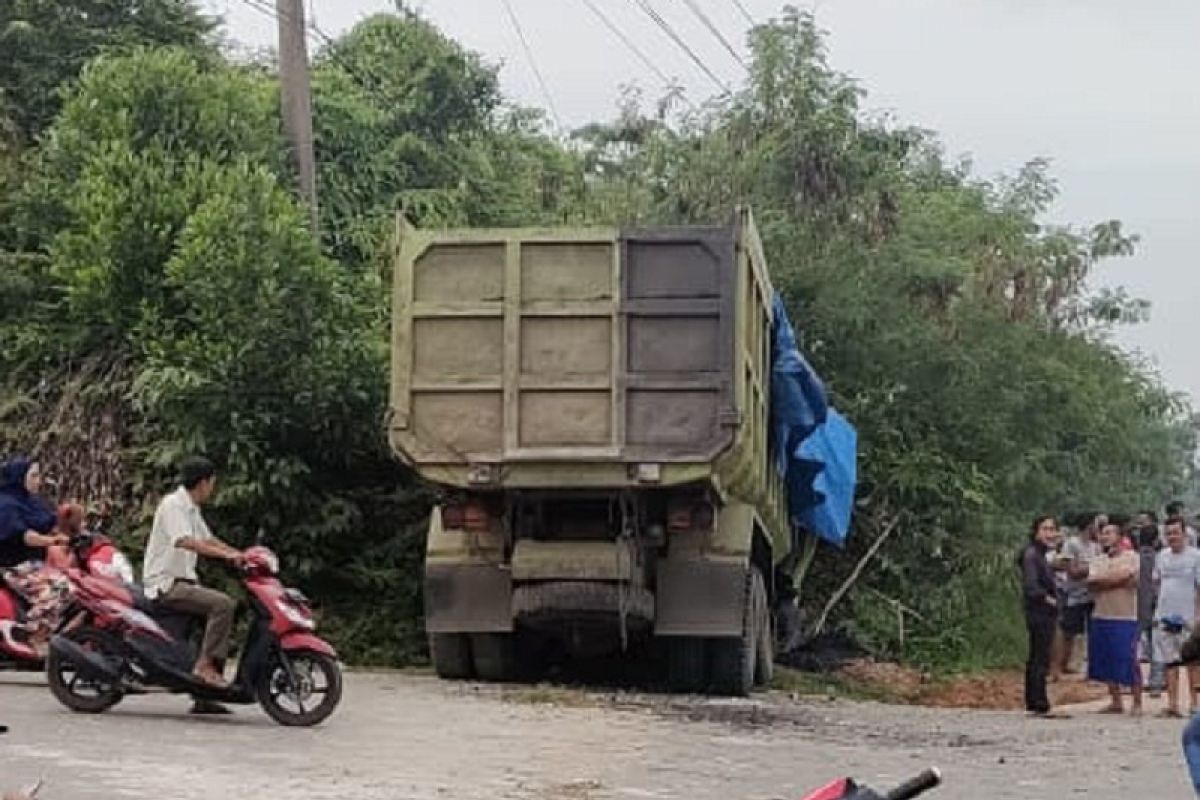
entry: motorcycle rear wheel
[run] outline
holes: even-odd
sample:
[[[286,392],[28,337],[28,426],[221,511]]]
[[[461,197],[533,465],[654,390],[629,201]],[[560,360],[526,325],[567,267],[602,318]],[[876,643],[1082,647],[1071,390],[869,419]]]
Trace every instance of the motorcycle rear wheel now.
[[[342,671],[336,659],[322,653],[306,650],[283,653],[262,671],[256,690],[259,701],[265,712],[279,724],[287,726],[314,726],[326,720],[340,703],[343,687]],[[286,659],[295,678],[294,687],[282,658]],[[315,698],[320,698],[312,705],[308,704]]]
[[[51,649],[47,659],[47,679],[52,695],[65,707],[77,713],[98,714],[108,710],[120,702],[124,695],[120,687],[101,680],[87,678],[82,675],[75,664]],[[66,634],[73,642],[109,658],[122,659],[120,643],[109,635],[95,628],[83,627]]]

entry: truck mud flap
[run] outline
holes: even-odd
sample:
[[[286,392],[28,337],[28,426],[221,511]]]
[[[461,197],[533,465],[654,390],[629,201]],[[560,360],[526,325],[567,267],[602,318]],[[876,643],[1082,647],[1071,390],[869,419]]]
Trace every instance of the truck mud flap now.
[[[694,560],[659,561],[657,572],[656,610],[654,634],[661,636],[688,636],[725,637],[740,636],[742,632],[747,564],[743,562],[722,562],[698,559]]]
[[[426,564],[424,590],[426,631],[430,633],[458,633],[509,632],[513,630],[512,598],[512,582],[510,572],[497,564]]]

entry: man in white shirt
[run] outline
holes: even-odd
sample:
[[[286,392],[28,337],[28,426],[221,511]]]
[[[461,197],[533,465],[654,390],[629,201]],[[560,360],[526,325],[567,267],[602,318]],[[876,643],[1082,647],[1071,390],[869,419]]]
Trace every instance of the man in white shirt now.
[[[165,496],[157,508],[144,559],[143,580],[147,596],[165,609],[206,618],[206,627],[199,655],[194,667],[194,674],[206,683],[219,687],[226,685],[218,665],[223,663],[227,653],[236,605],[233,599],[223,593],[199,585],[196,569],[198,555],[238,563],[242,558],[242,553],[213,536],[201,514],[200,507],[210,500],[215,491],[216,475],[214,465],[205,458],[186,459],[181,466],[181,485],[177,490]]]
[[[1158,588],[1158,599],[1155,613],[1156,625],[1153,634],[1153,648],[1157,663],[1173,665],[1182,662],[1182,645],[1190,637],[1195,626],[1197,595],[1197,589],[1200,585],[1200,551],[1186,544],[1186,521],[1180,517],[1170,517],[1166,524],[1168,547],[1157,554],[1154,572],[1155,583]],[[1182,719],[1179,703],[1182,668],[1171,666],[1167,671],[1168,706],[1163,715]],[[1197,713],[1196,691],[1200,686],[1200,668],[1191,665],[1188,670],[1189,687],[1191,691],[1190,715]]]
[[[1189,516],[1184,502],[1180,500],[1174,500],[1166,506],[1166,512],[1168,517],[1177,517],[1182,518],[1185,522],[1185,531],[1187,546],[1192,547],[1200,546],[1200,535],[1197,531],[1187,520]],[[1164,530],[1164,547],[1165,545],[1165,532]]]

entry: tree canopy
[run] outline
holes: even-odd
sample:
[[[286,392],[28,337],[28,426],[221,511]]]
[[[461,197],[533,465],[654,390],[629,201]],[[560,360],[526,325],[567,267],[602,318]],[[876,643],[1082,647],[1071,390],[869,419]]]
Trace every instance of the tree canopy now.
[[[141,46],[174,45],[206,50],[217,21],[205,15],[197,4],[184,0],[10,0],[0,6],[0,47],[6,55],[0,62],[0,120],[4,120],[10,134],[23,144],[33,141],[50,123],[60,108],[61,91],[76,78],[86,62],[100,54]]]

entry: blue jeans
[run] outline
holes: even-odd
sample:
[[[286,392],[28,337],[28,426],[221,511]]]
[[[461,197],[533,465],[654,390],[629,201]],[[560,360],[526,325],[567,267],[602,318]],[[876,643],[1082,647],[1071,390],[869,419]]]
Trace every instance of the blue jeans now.
[[[1195,714],[1184,730],[1182,738],[1183,750],[1189,773],[1196,795],[1200,798],[1200,714]]]
[[[1150,628],[1142,632],[1141,646],[1144,661],[1149,662],[1150,666],[1147,688],[1153,691],[1160,691],[1166,688],[1166,665],[1156,660],[1153,644],[1153,632]]]

